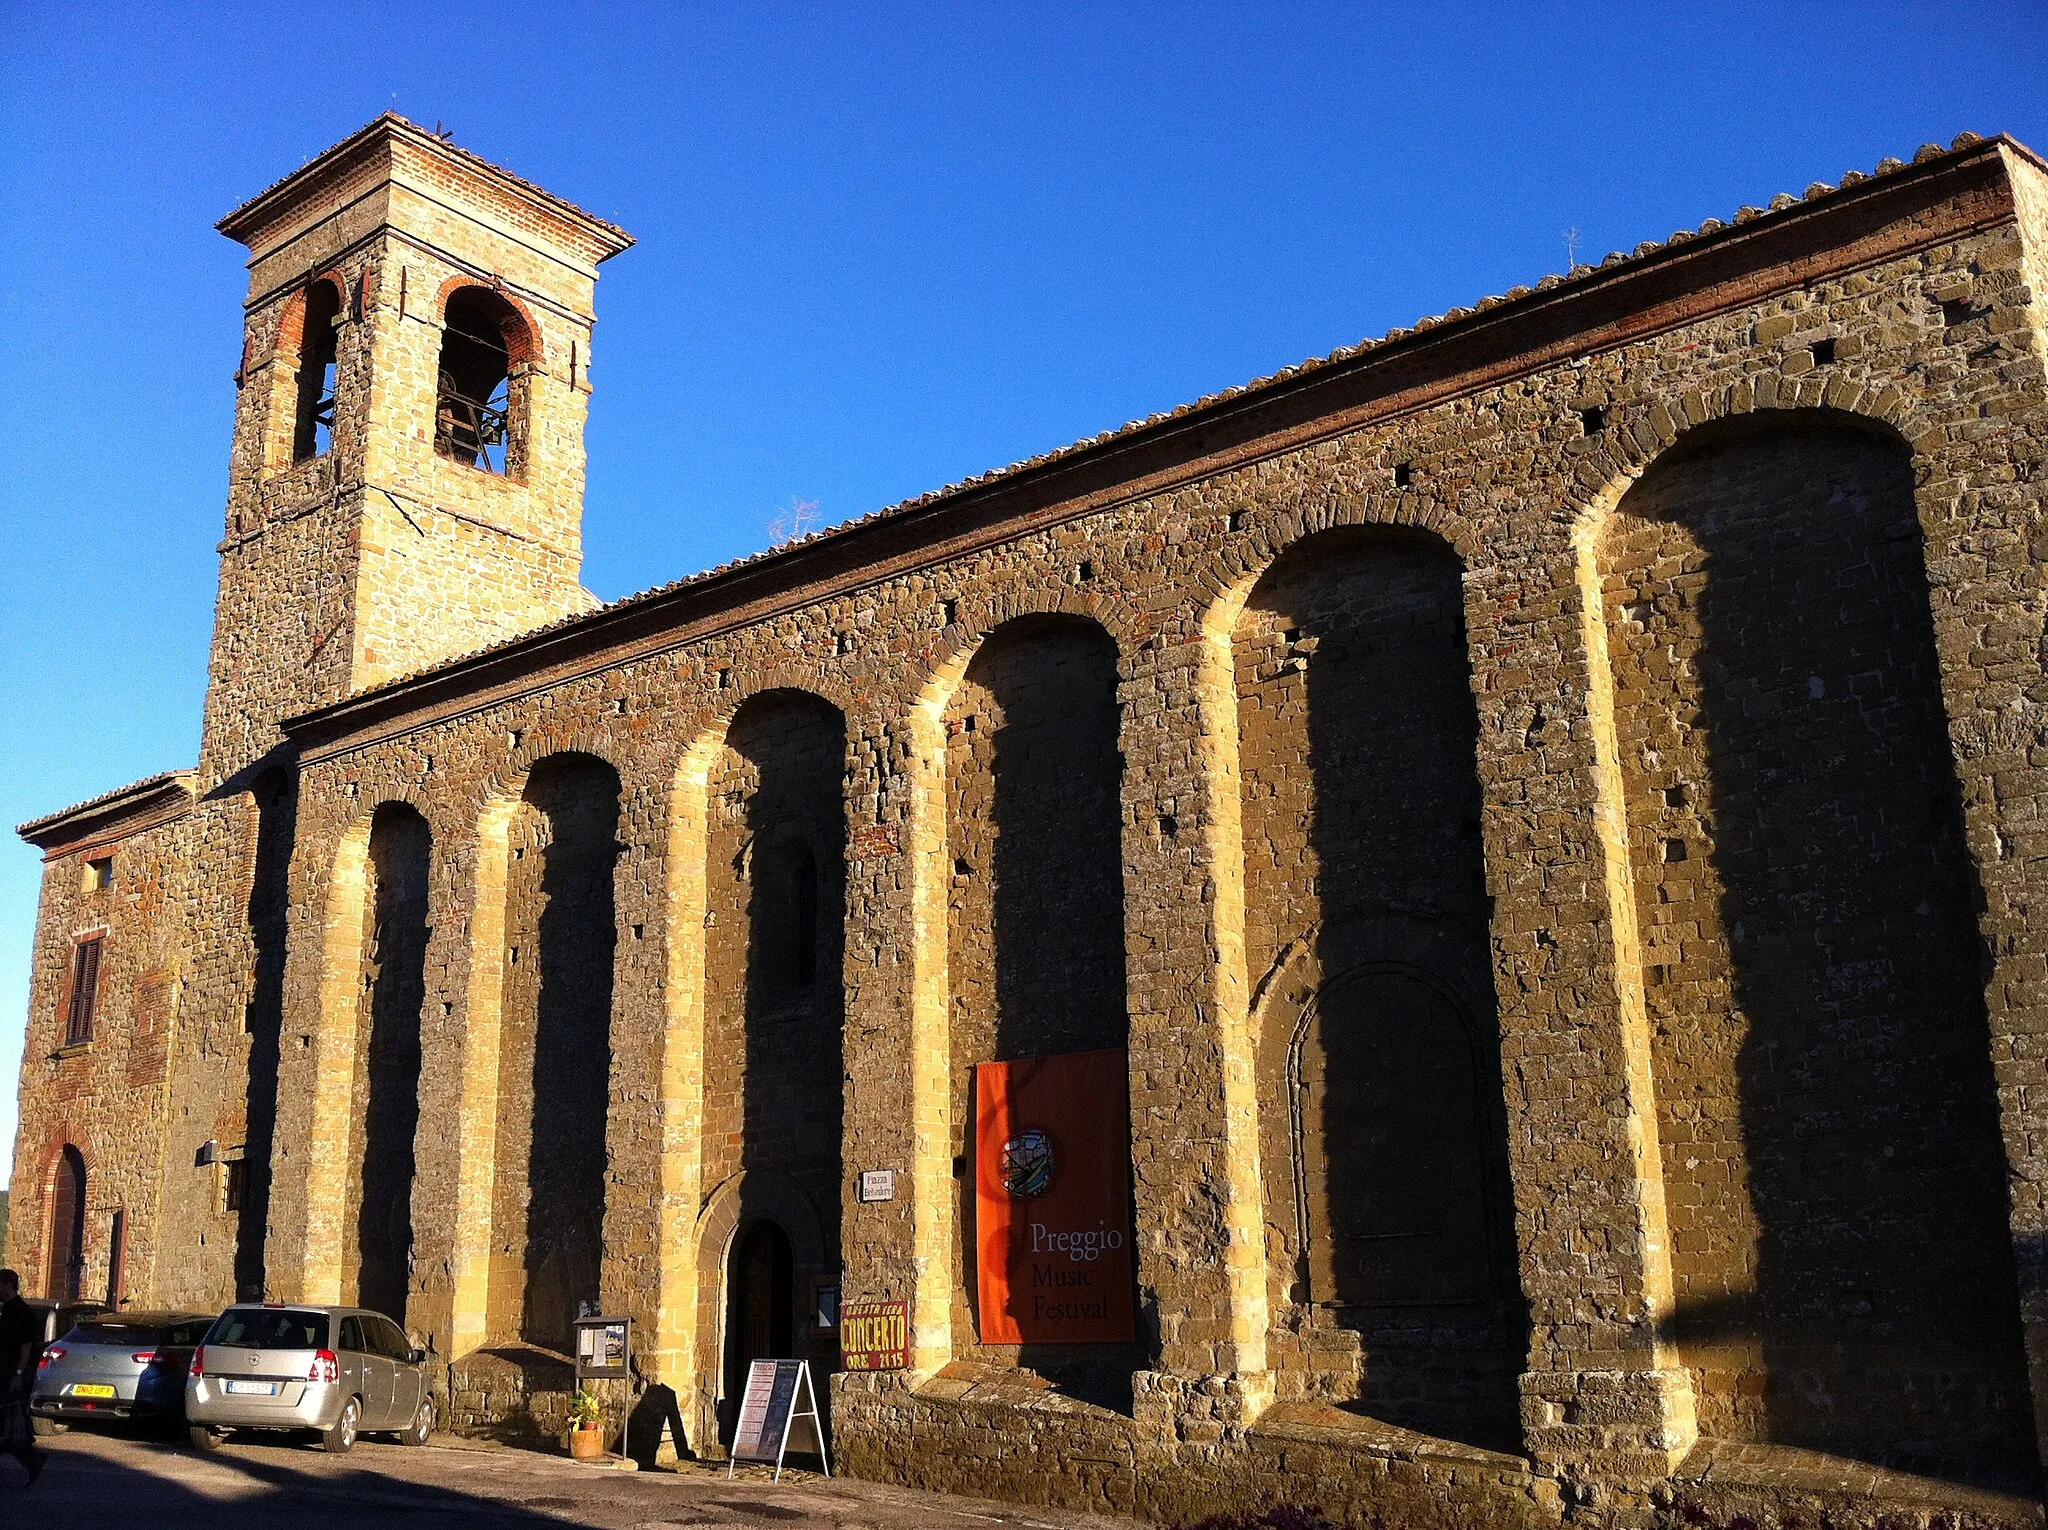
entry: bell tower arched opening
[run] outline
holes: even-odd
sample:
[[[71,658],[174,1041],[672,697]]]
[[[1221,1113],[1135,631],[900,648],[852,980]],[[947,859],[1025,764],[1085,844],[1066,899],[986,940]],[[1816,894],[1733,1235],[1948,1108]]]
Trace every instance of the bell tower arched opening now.
[[[341,316],[342,294],[332,279],[312,283],[303,306],[294,420],[293,461],[301,461],[326,453],[332,445],[338,362],[338,322]]]
[[[465,285],[449,295],[437,373],[434,444],[439,455],[485,472],[516,479],[525,476],[525,358],[531,347],[524,320],[509,301],[486,288]]]

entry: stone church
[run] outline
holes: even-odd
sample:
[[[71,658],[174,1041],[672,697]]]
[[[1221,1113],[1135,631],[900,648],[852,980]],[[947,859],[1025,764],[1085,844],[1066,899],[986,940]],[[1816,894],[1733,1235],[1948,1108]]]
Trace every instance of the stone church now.
[[[6,1254],[32,1295],[213,1308],[239,1295],[379,1307],[430,1351],[444,1426],[542,1440],[560,1421],[577,1312],[630,1314],[639,1373],[675,1388],[694,1441],[716,1455],[751,1358],[801,1356],[826,1381],[837,1457],[859,1476],[1177,1520],[1285,1501],[1399,1526],[2039,1524],[2048,1314],[2048,166],[2017,142],[1972,136],[1756,206],[677,583],[605,605],[578,583],[596,282],[626,232],[396,116],[382,116],[226,217],[250,272],[200,759],[20,827],[45,857]],[[1129,1340],[984,1343],[973,1080],[982,1065],[1113,1049],[1128,1057]],[[895,1352],[850,1343],[847,1312],[899,1314]]]

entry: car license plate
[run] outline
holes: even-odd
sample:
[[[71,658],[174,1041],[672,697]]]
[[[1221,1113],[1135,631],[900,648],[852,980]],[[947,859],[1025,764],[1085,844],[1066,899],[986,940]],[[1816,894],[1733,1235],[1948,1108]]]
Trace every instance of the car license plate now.
[[[278,1389],[277,1384],[272,1382],[229,1380],[225,1385],[226,1392],[234,1394],[275,1395]]]
[[[70,1395],[83,1398],[102,1398],[108,1399],[116,1397],[116,1390],[111,1384],[72,1384],[68,1391]]]

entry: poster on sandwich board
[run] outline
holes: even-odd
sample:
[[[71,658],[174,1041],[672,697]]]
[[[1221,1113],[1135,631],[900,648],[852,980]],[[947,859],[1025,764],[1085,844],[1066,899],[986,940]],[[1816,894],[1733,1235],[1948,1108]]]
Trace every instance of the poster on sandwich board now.
[[[740,1461],[773,1463],[778,1481],[786,1452],[793,1446],[800,1453],[817,1453],[828,1477],[832,1474],[808,1362],[800,1359],[758,1359],[751,1362],[729,1457],[728,1477]]]

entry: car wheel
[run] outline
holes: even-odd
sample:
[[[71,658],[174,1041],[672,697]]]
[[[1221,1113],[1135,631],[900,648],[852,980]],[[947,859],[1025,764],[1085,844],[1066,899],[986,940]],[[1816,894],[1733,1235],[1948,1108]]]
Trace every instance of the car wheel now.
[[[322,1432],[321,1442],[323,1449],[329,1453],[345,1453],[351,1450],[356,1440],[360,1416],[360,1408],[358,1400],[352,1397],[346,1400],[339,1416],[332,1427]]]
[[[223,1447],[225,1436],[222,1430],[210,1426],[194,1425],[188,1428],[187,1435],[190,1443],[194,1449],[204,1452],[217,1451]]]
[[[399,1443],[409,1446],[425,1446],[432,1431],[435,1415],[431,1398],[422,1401],[411,1425],[399,1435]]]

